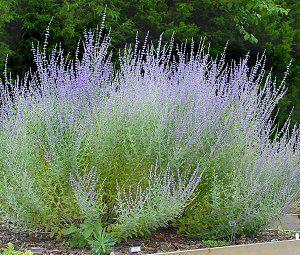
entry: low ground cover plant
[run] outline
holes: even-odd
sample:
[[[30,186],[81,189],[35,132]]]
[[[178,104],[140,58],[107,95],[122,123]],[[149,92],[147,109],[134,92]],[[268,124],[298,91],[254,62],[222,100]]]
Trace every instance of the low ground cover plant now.
[[[0,250],[0,254],[3,255],[33,255],[33,253],[29,251],[22,252],[20,251],[16,251],[13,244],[11,243],[9,243],[7,247]]]
[[[179,233],[208,240],[221,239],[234,241],[237,235],[252,235],[265,228],[270,221],[282,215],[299,192],[300,182],[300,158],[299,127],[289,127],[289,120],[283,128],[276,127],[274,112],[277,104],[285,92],[284,81],[278,85],[269,73],[264,70],[265,56],[260,56],[254,66],[248,66],[248,56],[238,62],[226,63],[224,54],[213,60],[203,42],[196,47],[192,43],[190,51],[185,45],[162,44],[162,40],[155,46],[146,42],[140,47],[138,43],[119,52],[118,66],[112,62],[109,34],[104,34],[103,25],[97,31],[85,33],[83,42],[72,60],[59,46],[47,55],[47,31],[45,45],[32,48],[37,70],[16,81],[6,78],[0,85],[0,207],[2,219],[29,231],[43,229],[54,234],[70,234],[82,245],[91,245],[95,253],[108,253],[112,244],[126,238],[149,235],[159,228],[172,225],[178,228]]]

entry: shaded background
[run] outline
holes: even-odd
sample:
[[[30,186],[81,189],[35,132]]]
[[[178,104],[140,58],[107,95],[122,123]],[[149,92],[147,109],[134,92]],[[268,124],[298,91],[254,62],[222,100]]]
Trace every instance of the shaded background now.
[[[127,43],[134,43],[137,30],[141,41],[149,30],[151,40],[157,40],[163,31],[164,37],[167,41],[174,31],[176,42],[182,42],[193,37],[195,41],[199,41],[202,37],[211,42],[211,53],[215,55],[222,52],[227,41],[229,42],[227,53],[228,59],[238,59],[244,56],[249,50],[253,60],[258,52],[262,53],[265,49],[267,56],[267,68],[272,70],[280,80],[290,60],[294,60],[288,79],[288,92],[280,105],[281,112],[279,118],[280,123],[287,118],[293,108],[292,121],[295,123],[300,121],[300,0],[294,0],[201,0],[192,0],[188,1],[174,0],[113,0],[109,1],[99,0],[0,0],[0,73],[3,72],[5,60],[8,54],[8,67],[13,75],[22,75],[34,65],[31,50],[32,43],[43,41],[46,28],[53,16],[50,31],[49,49],[59,42],[68,51],[73,53],[84,30],[88,28],[94,28],[100,24],[105,6],[107,6],[106,27],[111,27],[112,43],[112,48],[121,48]]]

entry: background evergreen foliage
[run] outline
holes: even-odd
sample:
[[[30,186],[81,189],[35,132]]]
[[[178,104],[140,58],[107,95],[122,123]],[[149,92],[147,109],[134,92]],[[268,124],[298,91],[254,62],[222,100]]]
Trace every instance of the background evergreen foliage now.
[[[13,74],[21,75],[32,66],[32,55],[31,51],[32,43],[43,41],[45,29],[52,18],[51,29],[50,48],[60,41],[65,49],[74,52],[78,41],[82,36],[82,32],[87,28],[93,28],[100,24],[105,6],[107,6],[107,16],[106,27],[111,27],[112,40],[112,47],[117,48],[122,47],[126,43],[134,42],[136,34],[138,31],[140,39],[150,30],[150,39],[157,40],[162,31],[167,38],[174,34],[176,42],[182,42],[193,37],[195,41],[199,41],[201,37],[206,37],[211,43],[211,54],[218,54],[222,52],[227,41],[229,42],[227,57],[238,59],[249,51],[254,57],[256,53],[266,51],[268,59],[269,68],[273,67],[273,71],[280,78],[290,60],[294,60],[288,82],[289,91],[281,104],[281,112],[280,119],[285,119],[294,106],[293,121],[300,122],[300,89],[299,32],[300,2],[296,0],[202,0],[192,0],[188,1],[178,0],[173,1],[167,0],[59,0],[0,0],[0,71],[3,70],[6,57],[9,54],[9,61],[8,65]]]

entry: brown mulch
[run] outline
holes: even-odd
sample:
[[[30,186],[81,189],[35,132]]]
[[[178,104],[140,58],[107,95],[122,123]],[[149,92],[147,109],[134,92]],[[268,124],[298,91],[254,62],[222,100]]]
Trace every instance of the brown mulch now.
[[[208,247],[208,245],[203,243],[199,240],[190,239],[186,237],[178,236],[174,230],[170,229],[161,231],[160,231],[147,238],[134,238],[117,245],[113,250],[115,255],[131,254],[129,253],[130,247],[137,246],[141,246],[141,253],[134,253],[137,254],[146,254],[160,252],[164,252],[182,250],[188,250]],[[9,242],[13,243],[18,250],[32,249],[37,248],[43,251],[37,254],[69,255],[92,254],[90,250],[72,249],[68,248],[68,243],[66,239],[59,241],[49,238],[49,236],[44,234],[34,235],[29,236],[12,230],[4,225],[0,225],[0,248],[6,247]],[[276,230],[269,230],[261,233],[254,238],[248,238],[244,237],[240,238],[236,241],[236,244],[240,244],[264,242],[276,241],[292,239],[295,238],[284,234]]]

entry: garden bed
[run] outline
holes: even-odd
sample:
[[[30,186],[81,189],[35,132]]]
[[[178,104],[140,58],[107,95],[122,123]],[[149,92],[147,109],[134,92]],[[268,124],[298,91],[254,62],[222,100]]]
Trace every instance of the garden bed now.
[[[210,247],[213,243],[188,238],[177,235],[173,229],[167,229],[169,230],[159,231],[150,237],[146,238],[133,238],[114,247],[113,251],[116,255],[120,254],[129,254],[130,247],[137,246],[141,246],[141,252],[136,254],[143,254],[167,252],[188,250],[205,248]],[[0,226],[0,248],[6,247],[9,242],[13,243],[17,249],[22,250],[26,249],[39,248],[42,252],[41,254],[83,254],[84,252],[91,255],[91,252],[87,250],[75,249],[69,249],[67,239],[59,241],[49,238],[48,235],[40,234],[28,236],[9,229],[3,225]],[[236,240],[236,245],[245,244],[291,240],[295,238],[293,234],[280,232],[279,230],[269,230],[261,233],[253,238],[242,237]],[[230,245],[230,243],[221,242],[213,244],[219,246]]]

